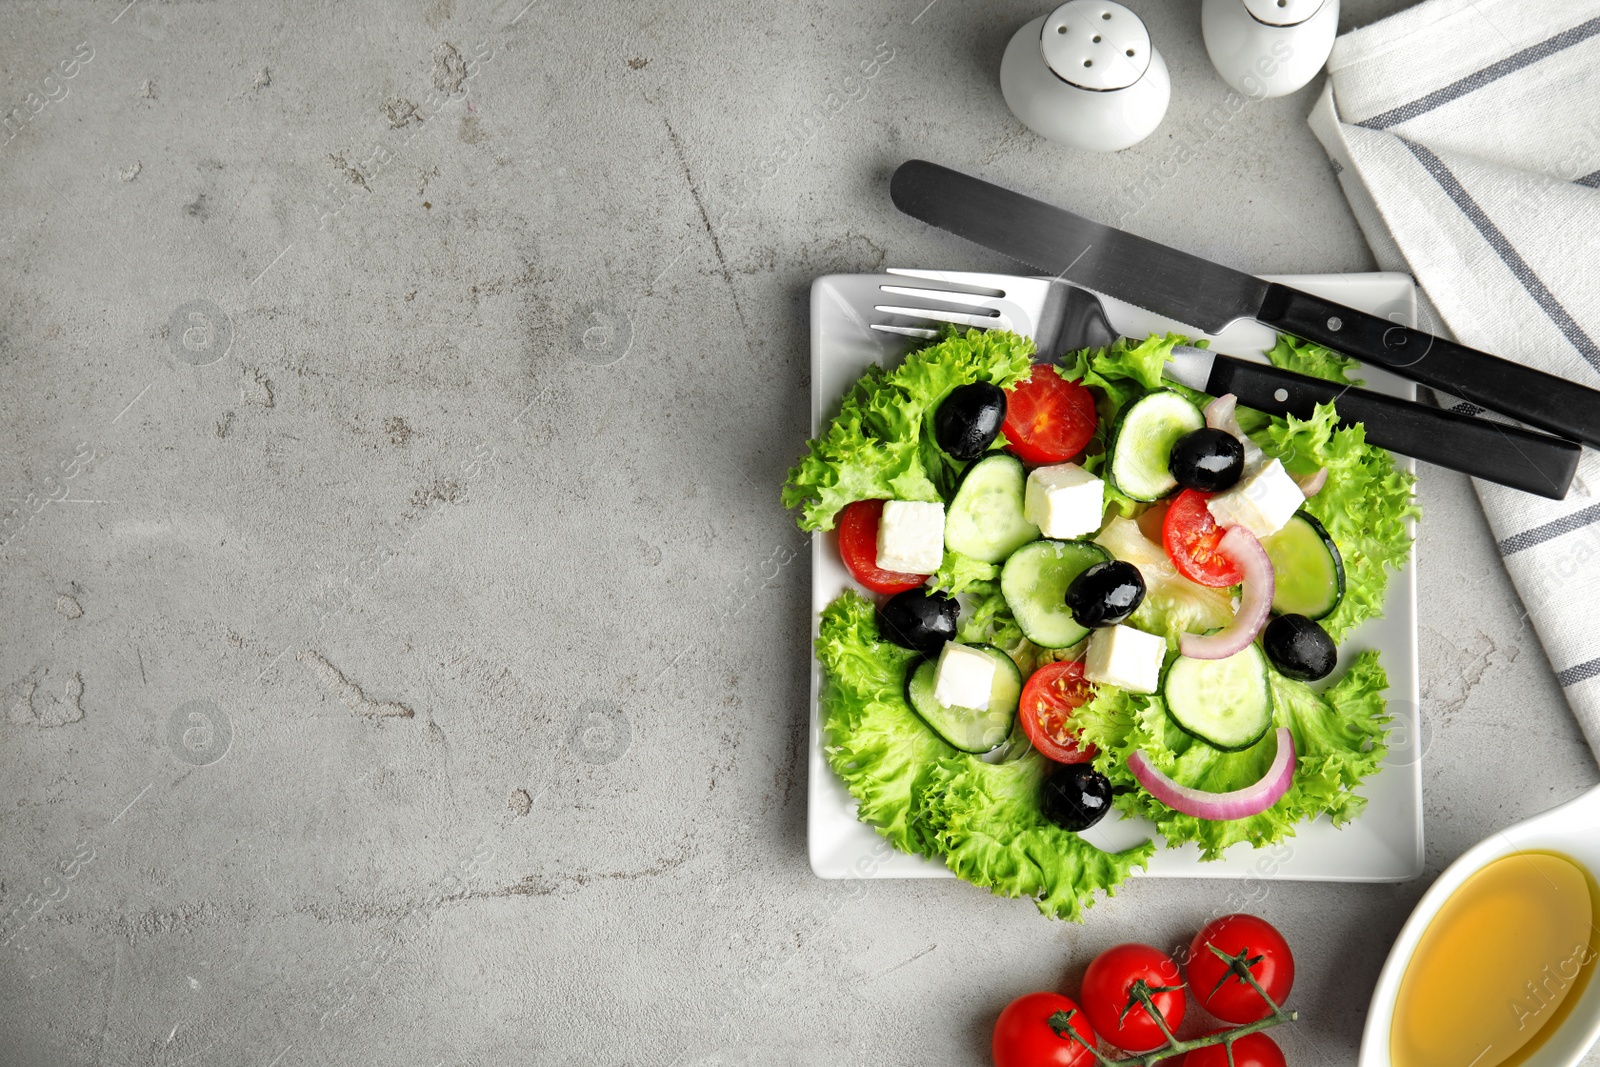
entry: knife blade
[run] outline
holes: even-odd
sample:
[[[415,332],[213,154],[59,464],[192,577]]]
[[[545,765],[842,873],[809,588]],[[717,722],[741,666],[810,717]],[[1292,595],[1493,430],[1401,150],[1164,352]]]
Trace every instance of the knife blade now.
[[[1178,346],[1163,371],[1169,379],[1214,396],[1233,393],[1242,404],[1273,415],[1309,418],[1317,404],[1332,401],[1342,424],[1363,423],[1367,442],[1431,463],[1551,499],[1563,499],[1576,472],[1582,446],[1562,438],[1422,404],[1188,346]]]
[[[1239,318],[1251,318],[1273,328],[1328,347],[1535,426],[1600,447],[1600,391],[1279,284],[1266,281],[930,162],[910,159],[891,178],[890,197],[902,212],[1077,284],[1214,334]]]

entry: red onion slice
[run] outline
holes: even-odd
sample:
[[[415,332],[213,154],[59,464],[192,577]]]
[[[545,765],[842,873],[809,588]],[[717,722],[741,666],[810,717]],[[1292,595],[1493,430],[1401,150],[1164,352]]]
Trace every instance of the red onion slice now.
[[[1214,821],[1222,821],[1249,817],[1268,810],[1286,793],[1292,784],[1296,762],[1293,736],[1288,728],[1282,726],[1276,730],[1277,751],[1274,761],[1264,775],[1252,785],[1225,793],[1215,793],[1180,785],[1155,767],[1142,750],[1135,750],[1128,758],[1128,768],[1141,785],[1156,799],[1175,811],[1198,818]]]
[[[1243,575],[1240,606],[1229,625],[1214,633],[1205,635],[1185,633],[1179,635],[1179,652],[1191,658],[1210,660],[1224,659],[1241,651],[1254,640],[1268,622],[1275,591],[1275,577],[1272,563],[1260,541],[1245,527],[1229,526],[1218,544],[1218,551],[1238,565]]]
[[[1205,420],[1208,427],[1225,431],[1240,441],[1244,449],[1244,475],[1252,473],[1267,462],[1266,454],[1240,428],[1236,415],[1237,397],[1229,392],[1211,401],[1204,409]]]
[[[1233,394],[1229,393],[1213,399],[1204,409],[1206,424],[1213,429],[1221,429],[1240,439],[1244,436],[1236,418],[1237,397]]]
[[[1317,468],[1315,472],[1309,475],[1293,476],[1304,496],[1308,499],[1316,495],[1324,487],[1328,477],[1328,472],[1326,468]]]

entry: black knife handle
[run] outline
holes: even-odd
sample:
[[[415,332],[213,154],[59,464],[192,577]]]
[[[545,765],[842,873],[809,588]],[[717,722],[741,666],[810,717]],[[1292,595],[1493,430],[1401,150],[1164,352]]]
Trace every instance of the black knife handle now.
[[[1437,408],[1372,391],[1353,388],[1266,365],[1217,356],[1206,389],[1214,395],[1232,392],[1242,404],[1273,414],[1310,418],[1315,404],[1333,401],[1342,424],[1363,423],[1367,441],[1383,448],[1516,489],[1554,499],[1562,499],[1574,477],[1582,446],[1558,437]]]
[[[1535,426],[1600,447],[1600,391],[1288,287],[1274,282],[1269,286],[1258,317],[1262,323],[1391,370],[1400,375]]]

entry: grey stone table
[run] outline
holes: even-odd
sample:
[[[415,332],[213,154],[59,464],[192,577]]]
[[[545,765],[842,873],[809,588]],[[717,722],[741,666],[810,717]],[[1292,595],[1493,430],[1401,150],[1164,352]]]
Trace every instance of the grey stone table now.
[[[927,0],[746,6],[456,0],[245,5],[171,0],[43,0],[0,9],[4,133],[0,135],[0,494],[0,687],[0,1062],[23,1065],[983,1063],[993,1014],[1016,993],[1070,982],[1097,950],[1125,938],[1173,944],[1229,899],[1226,882],[1137,882],[1074,927],[957,882],[874,882],[863,895],[812,877],[804,855],[808,565],[776,491],[807,430],[807,286],[815,275],[900,264],[1002,270],[1008,264],[899,216],[885,194],[891,168],[916,154],[1003,179],[1255,272],[1362,271],[1373,263],[1304,118],[1316,89],[1232,111],[1200,44],[1196,5],[1138,2],[1172,68],[1173,107],[1153,138],[1114,157],[1073,153],[1034,138],[1007,113],[995,81],[1006,37],[1047,4]],[[1349,1063],[1386,945],[1434,873],[1487,831],[1574,795],[1597,777],[1463,478],[1428,468],[1420,485],[1427,876],[1406,885],[1275,884],[1256,904],[1297,946],[1304,1022],[1284,1038],[1293,1063]],[[1351,0],[1347,27],[1389,14],[1397,0]]]

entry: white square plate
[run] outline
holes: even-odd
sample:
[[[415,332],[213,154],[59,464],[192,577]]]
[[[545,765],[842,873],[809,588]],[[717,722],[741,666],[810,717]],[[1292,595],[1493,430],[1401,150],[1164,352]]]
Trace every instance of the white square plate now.
[[[1418,680],[1415,554],[1404,569],[1390,578],[1384,618],[1369,620],[1346,638],[1341,647],[1341,661],[1363,648],[1379,649],[1392,686],[1386,695],[1394,721],[1386,763],[1360,789],[1370,802],[1360,818],[1338,830],[1324,817],[1298,827],[1296,836],[1259,851],[1241,842],[1215,861],[1201,862],[1196,845],[1157,851],[1144,875],[1161,877],[1265,878],[1340,881],[1400,881],[1418,876],[1423,866],[1421,775],[1418,744]],[[812,435],[835,413],[843,396],[869,365],[896,366],[906,349],[903,339],[868,328],[882,318],[872,307],[883,301],[878,286],[906,281],[891,275],[830,275],[815,280],[811,298]],[[822,746],[821,671],[813,653],[808,802],[808,849],[811,866],[818,877],[952,877],[941,863],[891,850],[871,826],[857,821],[855,801],[825,761]],[[1415,322],[1415,290],[1410,276],[1396,273],[1273,278],[1311,293],[1409,325]],[[1102,296],[1111,325],[1122,335],[1139,337],[1162,330],[1209,337],[1214,351],[1260,361],[1276,339],[1273,330],[1245,319],[1216,335],[1207,335],[1128,304]],[[835,535],[813,537],[812,632],[815,638],[818,613],[843,590],[855,586],[839,557]],[[1106,820],[1084,835],[1102,848],[1116,851],[1153,835],[1153,826],[1141,819]],[[1366,387],[1414,400],[1415,385],[1375,367],[1363,368]],[[1415,470],[1412,459],[1396,457],[1402,469]]]

